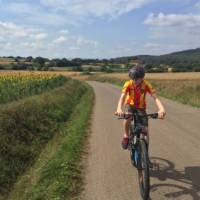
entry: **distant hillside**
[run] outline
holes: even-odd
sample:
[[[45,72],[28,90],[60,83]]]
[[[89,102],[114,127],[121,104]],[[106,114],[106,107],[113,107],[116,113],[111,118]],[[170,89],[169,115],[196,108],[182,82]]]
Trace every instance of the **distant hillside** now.
[[[142,61],[147,64],[165,64],[172,65],[176,64],[193,65],[200,65],[200,48],[196,48],[198,49],[187,50],[173,53],[157,56],[155,56],[141,55],[137,57]]]
[[[118,62],[128,63],[132,60],[133,60],[137,57],[142,63],[146,64],[147,69],[150,71],[152,71],[152,69],[156,69],[159,71],[165,71],[167,67],[168,68],[173,68],[173,71],[200,71],[200,48],[195,49],[187,50],[186,50],[158,56],[144,55],[133,56],[127,57],[116,58],[115,61]]]

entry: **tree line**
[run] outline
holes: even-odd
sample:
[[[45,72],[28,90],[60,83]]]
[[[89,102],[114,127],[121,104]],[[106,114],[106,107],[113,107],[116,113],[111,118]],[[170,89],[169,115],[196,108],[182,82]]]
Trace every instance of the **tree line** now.
[[[107,59],[93,59],[73,58],[75,59],[58,58],[50,59],[42,57],[37,57],[33,58],[32,56],[24,57],[19,56],[15,57],[10,56],[8,57],[3,57],[1,58],[13,60],[8,66],[0,63],[0,69],[4,69],[8,68],[15,70],[51,70],[55,67],[59,68],[60,67],[65,67],[70,69],[74,71],[84,71],[83,65],[88,65],[87,71],[91,71],[96,70],[108,72],[119,71],[125,71],[134,66],[133,61],[138,61],[144,64],[147,72],[165,72],[170,70],[176,72],[196,71],[200,71],[200,48],[196,48],[198,49],[193,49],[157,56],[144,55],[134,56],[122,57]],[[93,66],[99,66],[101,67],[98,69]]]

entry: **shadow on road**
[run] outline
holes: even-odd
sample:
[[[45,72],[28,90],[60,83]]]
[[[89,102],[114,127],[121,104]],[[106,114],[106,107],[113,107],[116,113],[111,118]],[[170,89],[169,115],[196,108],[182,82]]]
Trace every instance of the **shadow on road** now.
[[[156,178],[160,181],[165,181],[165,183],[155,184],[151,186],[151,192],[153,193],[160,190],[161,194],[163,190],[167,192],[163,192],[163,197],[165,197],[165,199],[178,199],[176,198],[182,199],[181,197],[187,196],[190,195],[193,200],[200,200],[200,166],[191,166],[187,167],[182,171],[176,170],[175,167],[174,163],[168,160],[161,158],[155,157],[151,157],[151,159],[155,164],[155,170],[152,170],[150,174],[152,178]],[[175,182],[174,181],[178,182],[177,185],[173,183],[166,183],[171,181]]]

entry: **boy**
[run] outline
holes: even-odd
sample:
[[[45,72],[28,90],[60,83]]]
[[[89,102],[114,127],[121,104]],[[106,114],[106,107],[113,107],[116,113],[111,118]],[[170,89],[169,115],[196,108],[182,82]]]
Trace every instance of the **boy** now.
[[[134,68],[130,69],[129,74],[130,80],[125,82],[124,87],[123,85],[122,93],[119,100],[117,108],[116,115],[120,116],[124,114],[122,108],[125,104],[125,113],[132,113],[134,109],[137,109],[139,113],[144,114],[146,114],[146,93],[149,93],[154,100],[158,108],[158,118],[160,119],[164,119],[165,115],[165,110],[163,105],[157,96],[155,90],[148,81],[144,79],[145,73],[145,71],[143,65],[139,64],[137,64]],[[122,144],[121,142],[123,150],[128,148],[129,138],[129,126],[130,128],[131,119],[128,119],[123,122],[125,132],[123,137]],[[149,138],[148,135],[148,119],[147,117],[143,117],[142,123],[144,127],[143,131],[147,133],[147,138]]]

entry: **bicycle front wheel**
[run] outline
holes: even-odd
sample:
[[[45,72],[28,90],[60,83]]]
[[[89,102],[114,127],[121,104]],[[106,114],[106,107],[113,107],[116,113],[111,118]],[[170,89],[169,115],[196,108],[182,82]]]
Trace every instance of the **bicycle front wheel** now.
[[[139,184],[141,195],[144,200],[148,200],[149,198],[150,183],[149,172],[149,161],[147,147],[146,142],[144,140],[140,140],[139,144],[140,152],[140,167],[138,169],[138,176]]]

